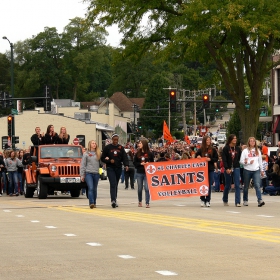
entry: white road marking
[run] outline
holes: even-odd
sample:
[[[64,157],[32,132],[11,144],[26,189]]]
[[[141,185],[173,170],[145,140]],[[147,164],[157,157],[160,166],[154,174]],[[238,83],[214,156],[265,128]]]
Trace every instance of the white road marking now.
[[[63,234],[68,237],[77,236],[75,234]]]
[[[52,229],[53,229],[57,227],[51,226],[44,226],[47,228]]]
[[[25,217],[22,215],[15,215],[18,217]]]
[[[9,210],[2,210],[5,212],[12,212]]]
[[[130,259],[135,258],[135,257],[128,255],[118,255],[118,257],[125,259]]]
[[[86,243],[87,245],[94,246],[103,246],[99,243]]]
[[[32,223],[39,223],[41,221],[35,220],[31,220]]]
[[[230,211],[225,211],[229,213],[238,214],[242,212]]]
[[[187,205],[177,204],[179,205],[176,205],[174,206],[183,207]]]
[[[172,276],[179,275],[177,273],[170,271],[165,270],[161,271],[155,271],[158,273],[165,276]]]
[[[258,215],[256,216],[263,217],[270,218],[275,216],[262,215]]]

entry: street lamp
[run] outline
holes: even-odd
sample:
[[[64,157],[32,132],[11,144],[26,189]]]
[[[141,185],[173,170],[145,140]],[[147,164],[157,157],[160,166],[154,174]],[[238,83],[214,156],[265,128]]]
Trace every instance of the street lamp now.
[[[3,37],[2,38],[2,39],[7,40],[9,42],[11,50],[11,95],[13,99],[14,97],[14,64],[13,49],[14,48],[13,43],[11,43],[9,39],[5,36]],[[12,104],[14,104],[13,100],[12,99]]]

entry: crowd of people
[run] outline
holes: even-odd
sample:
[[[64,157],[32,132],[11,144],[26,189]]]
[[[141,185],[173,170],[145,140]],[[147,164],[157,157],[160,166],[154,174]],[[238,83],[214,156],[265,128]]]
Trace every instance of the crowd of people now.
[[[144,166],[149,162],[185,160],[192,158],[205,158],[208,163],[209,193],[200,197],[202,207],[211,207],[211,191],[223,192],[222,199],[224,206],[229,206],[228,198],[229,192],[235,192],[235,207],[241,207],[241,193],[243,189],[243,206],[249,206],[248,190],[252,185],[255,189],[256,195],[259,208],[266,204],[261,197],[266,194],[277,195],[280,191],[280,142],[278,143],[279,149],[274,157],[269,157],[266,142],[258,143],[254,137],[250,137],[246,145],[238,146],[236,134],[229,135],[225,146],[220,148],[212,143],[211,137],[207,135],[203,137],[201,144],[178,141],[165,145],[153,146],[144,138],[139,140],[135,143],[128,143],[124,146],[119,143],[119,138],[118,134],[113,134],[110,143],[104,147],[102,151],[94,140],[89,141],[88,147],[84,148],[80,171],[81,180],[86,182],[88,191],[89,208],[96,208],[97,192],[98,183],[100,178],[100,167],[106,168],[110,187],[110,196],[112,209],[118,207],[117,199],[118,193],[118,185],[121,179],[125,184],[125,189],[134,189],[136,181],[138,189],[138,207],[142,207],[142,193],[145,192],[145,207],[150,209],[150,195]],[[1,194],[6,192],[10,196],[24,194],[22,183],[23,170],[30,156],[30,150],[15,151],[6,149],[2,155],[0,152],[0,164],[2,181]],[[68,144],[70,139],[65,127],[61,127],[59,134],[54,131],[53,125],[48,125],[46,133],[41,133],[40,127],[35,127],[35,133],[30,137],[34,146],[48,144]]]
[[[0,153],[0,196],[6,192],[9,196],[18,196],[24,194],[23,183],[23,171],[25,167],[28,163],[30,157],[33,153],[34,149],[22,149],[18,151],[13,150],[9,148]],[[41,133],[40,127],[35,127],[35,133],[30,137],[31,141],[34,146],[32,148],[39,145],[54,144],[69,144],[70,136],[67,132],[64,126],[60,128],[59,134],[54,131],[54,126],[49,124],[45,133]]]

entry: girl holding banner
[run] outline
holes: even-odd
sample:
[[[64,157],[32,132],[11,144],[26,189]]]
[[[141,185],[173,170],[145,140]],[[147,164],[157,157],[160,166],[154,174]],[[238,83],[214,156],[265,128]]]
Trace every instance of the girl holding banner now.
[[[152,153],[149,149],[148,142],[145,140],[141,140],[138,144],[138,149],[134,157],[134,159],[133,163],[136,169],[136,176],[138,187],[138,207],[142,207],[142,193],[143,187],[145,190],[145,194],[146,208],[150,208],[149,202],[150,200],[150,195],[148,186],[147,182],[147,178],[145,173],[145,169],[144,167],[147,162],[154,162],[154,157]]]
[[[211,193],[211,187],[214,181],[214,172],[215,168],[214,163],[218,162],[218,154],[216,149],[212,147],[211,143],[211,139],[210,136],[204,136],[202,140],[201,148],[197,150],[195,158],[205,158],[208,163],[208,168],[209,188],[208,195],[206,196],[200,196],[201,202],[201,207],[210,207]]]

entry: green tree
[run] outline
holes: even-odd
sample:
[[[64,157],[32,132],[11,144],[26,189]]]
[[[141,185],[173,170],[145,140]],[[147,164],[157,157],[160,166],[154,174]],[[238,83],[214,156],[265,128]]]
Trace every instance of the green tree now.
[[[236,110],[234,110],[233,115],[232,113],[229,122],[228,120],[227,129],[227,136],[231,134],[235,134],[237,137],[239,143],[242,142],[242,143],[247,142],[248,137],[247,139],[242,133],[242,138],[240,139],[239,133],[241,130],[241,124],[239,116]]]
[[[192,1],[162,0],[145,1],[135,0],[112,1],[96,0],[84,0],[89,3],[88,12],[88,20],[93,22],[96,20],[105,25],[118,24],[120,31],[124,34],[122,43],[129,46],[128,51],[132,51],[142,54],[152,47],[153,49],[157,48],[158,52],[163,55],[165,59],[179,60],[183,61],[187,58],[197,59],[202,62],[207,63],[215,62],[217,69],[220,73],[225,87],[235,104],[241,123],[243,133],[246,138],[252,135],[256,135],[258,124],[261,92],[264,78],[268,75],[268,71],[280,63],[280,61],[273,63],[270,58],[275,49],[279,49],[280,29],[279,15],[280,11],[280,2],[272,0],[261,1],[257,0],[246,1],[242,0],[196,0]],[[250,89],[250,110],[245,110],[245,87],[246,81]],[[147,19],[149,24],[143,26]]]
[[[163,132],[163,122],[165,119],[168,124],[168,90],[163,89],[169,86],[169,80],[160,74],[155,74],[153,78],[151,79],[150,84],[147,90],[145,101],[141,112],[141,116],[140,120],[146,133],[149,130],[153,130],[156,137],[161,137]],[[174,118],[172,122],[174,124]],[[171,126],[172,128],[172,123]]]
[[[102,28],[100,28],[96,25],[90,24],[81,18],[77,17],[70,20],[70,23],[65,27],[63,35],[62,34],[65,51],[64,61],[65,65],[65,72],[68,81],[69,89],[72,89],[73,93],[72,99],[76,101],[78,96],[89,91],[94,91],[94,84],[97,84],[99,76],[95,74],[98,73],[97,69],[100,69],[103,62],[104,54],[101,47],[105,45],[105,39],[106,31]]]

